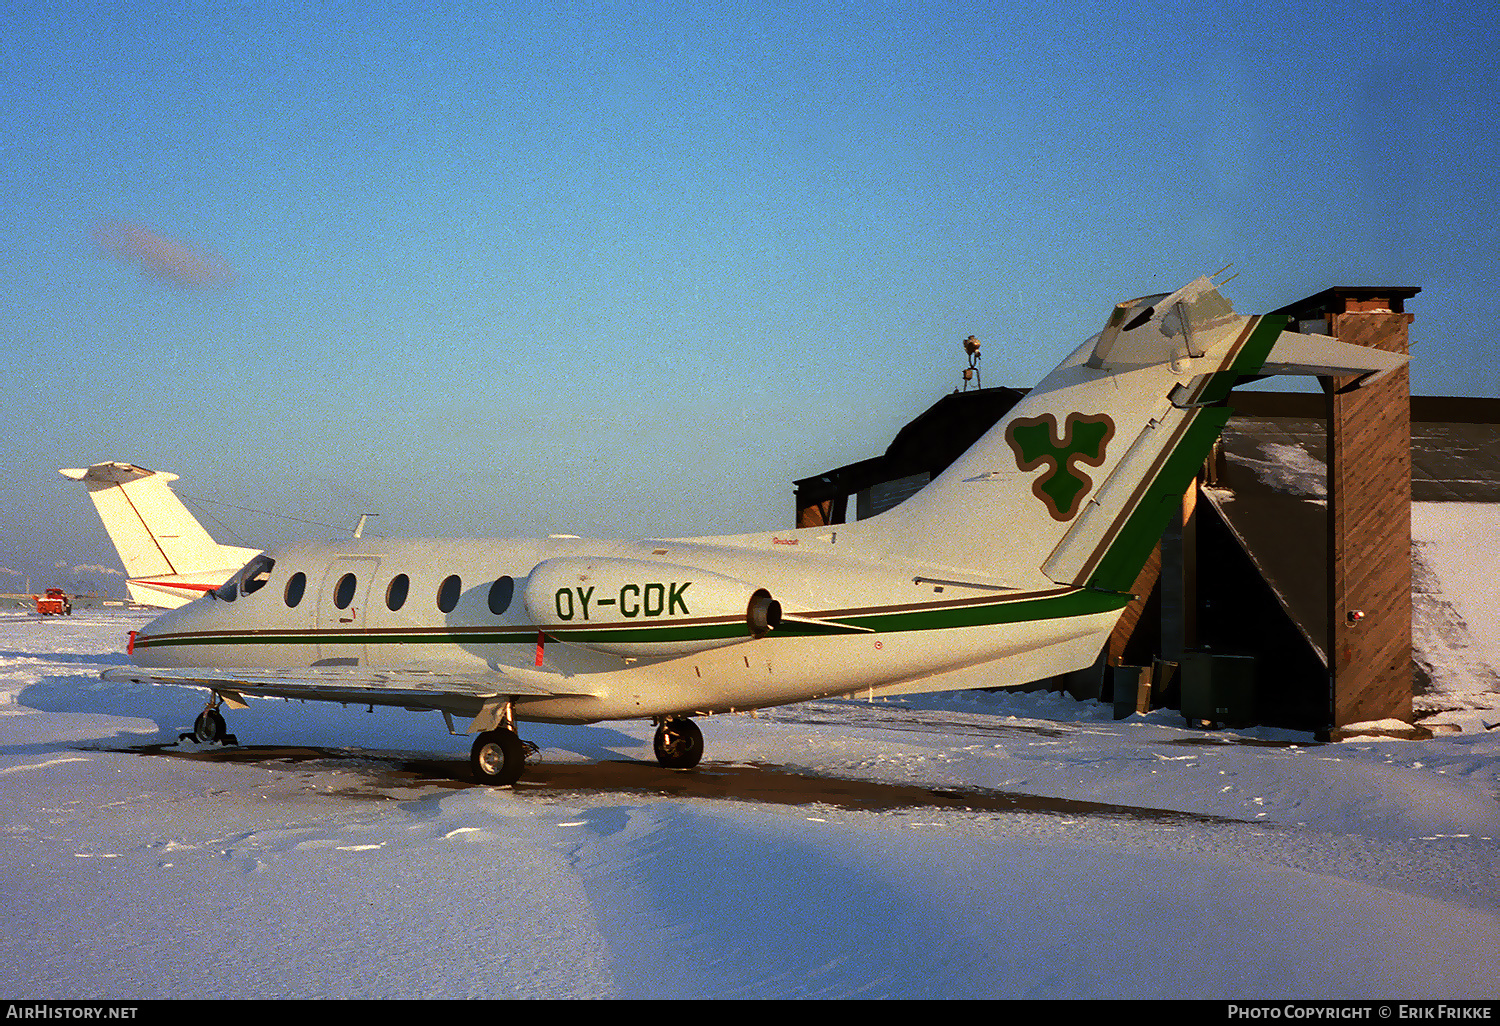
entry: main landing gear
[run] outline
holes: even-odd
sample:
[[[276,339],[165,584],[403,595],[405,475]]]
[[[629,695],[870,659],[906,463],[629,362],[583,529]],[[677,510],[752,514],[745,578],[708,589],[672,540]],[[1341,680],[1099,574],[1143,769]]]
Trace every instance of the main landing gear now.
[[[472,747],[470,761],[473,774],[477,782],[495,785],[513,784],[521,777],[528,751],[528,743],[522,741],[513,729],[502,727],[479,734]]]
[[[470,763],[474,778],[481,783],[496,785],[514,784],[522,774],[527,757],[536,752],[535,746],[520,739],[512,726],[501,726],[477,735],[471,750]],[[654,748],[657,759],[662,766],[675,769],[691,769],[700,763],[704,746],[702,734],[696,723],[686,717],[669,717],[659,720],[654,739]]]
[[[489,709],[491,729],[479,733],[471,749],[470,763],[473,776],[478,783],[500,786],[514,784],[522,774],[527,757],[538,755],[539,749],[532,742],[524,741],[518,736],[513,702],[507,700],[497,708]]]
[[[659,720],[654,739],[655,754],[660,764],[666,768],[687,769],[695,767],[701,759],[704,745],[701,731],[693,721],[686,717],[667,717]]]

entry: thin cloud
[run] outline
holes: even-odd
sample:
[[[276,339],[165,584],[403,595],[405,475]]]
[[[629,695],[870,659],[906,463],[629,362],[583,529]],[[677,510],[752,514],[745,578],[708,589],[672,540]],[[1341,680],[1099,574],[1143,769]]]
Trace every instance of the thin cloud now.
[[[140,265],[143,272],[159,279],[188,287],[207,287],[232,282],[235,276],[232,268],[216,254],[164,236],[143,225],[120,222],[109,222],[96,225],[93,231],[94,242],[101,255]]]
[[[54,568],[70,570],[74,574],[93,574],[122,577],[125,575],[120,571],[103,565],[77,565],[71,566],[65,561],[54,562]]]

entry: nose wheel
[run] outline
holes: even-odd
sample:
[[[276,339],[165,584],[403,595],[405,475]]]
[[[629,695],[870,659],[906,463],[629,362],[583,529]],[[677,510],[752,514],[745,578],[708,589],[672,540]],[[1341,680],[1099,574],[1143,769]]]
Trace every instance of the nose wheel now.
[[[201,712],[195,721],[192,733],[180,735],[180,740],[189,740],[203,744],[215,743],[224,744],[238,744],[237,736],[227,733],[227,725],[222,715],[218,710],[218,701],[211,701],[209,705]]]
[[[699,762],[703,753],[703,738],[700,730],[691,719],[684,717],[672,717],[661,720],[658,725],[654,739],[655,754],[660,764],[667,768],[688,769],[695,767]]]

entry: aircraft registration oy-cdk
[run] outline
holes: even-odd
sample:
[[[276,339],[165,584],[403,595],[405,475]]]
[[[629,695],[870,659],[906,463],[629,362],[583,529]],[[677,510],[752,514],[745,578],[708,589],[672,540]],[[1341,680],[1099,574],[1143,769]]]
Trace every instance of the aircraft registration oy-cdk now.
[[[851,523],[732,536],[628,541],[579,539],[477,540],[362,538],[295,544],[262,553],[217,547],[166,486],[171,477],[116,462],[62,473],[85,481],[128,568],[132,598],[174,607],[133,636],[132,666],[104,671],[105,680],[196,686],[211,695],[193,730],[200,742],[225,738],[221,706],[244,709],[249,696],[395,706],[469,720],[475,778],[502,785],[519,779],[528,753],[515,727],[522,720],[575,724],[642,717],[656,723],[655,753],[665,767],[692,768],[702,756],[703,738],[692,717],[847,695],[874,696],[1025,683],[1091,665],[1103,647],[1153,546],[1232,411],[1225,399],[1240,380],[1281,373],[1377,377],[1400,367],[1407,358],[1290,329],[1286,315],[1239,316],[1206,277],[1175,291],[1118,303],[1101,332],[1081,345],[974,445],[919,492],[881,515]]]

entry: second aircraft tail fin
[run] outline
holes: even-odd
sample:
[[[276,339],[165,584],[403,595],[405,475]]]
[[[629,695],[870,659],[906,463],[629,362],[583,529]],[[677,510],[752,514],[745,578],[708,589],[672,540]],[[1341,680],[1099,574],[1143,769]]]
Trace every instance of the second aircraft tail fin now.
[[[216,586],[256,554],[257,550],[217,544],[168,486],[178,476],[119,462],[104,462],[85,469],[62,469],[62,476],[83,482],[125,567],[131,600],[154,605],[176,607]]]

